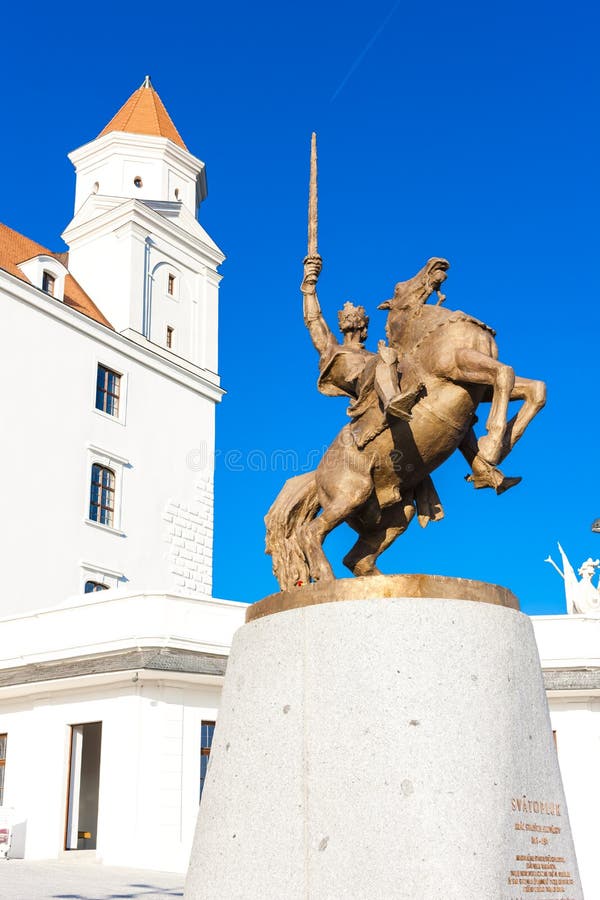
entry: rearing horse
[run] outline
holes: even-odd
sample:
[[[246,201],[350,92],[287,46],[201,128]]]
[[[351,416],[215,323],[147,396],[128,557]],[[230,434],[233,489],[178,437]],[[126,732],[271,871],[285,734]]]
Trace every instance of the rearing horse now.
[[[443,515],[429,475],[459,447],[472,464],[474,481],[505,458],[545,402],[545,384],[516,376],[511,367],[499,361],[493,329],[463,312],[447,310],[440,305],[427,305],[427,301],[445,280],[449,262],[434,257],[411,279],[396,285],[394,296],[380,307],[389,310],[386,330],[390,347],[398,352],[403,389],[423,385],[423,396],[415,403],[409,421],[390,417],[387,426],[364,444],[357,440],[352,421],[345,426],[328,449],[315,471],[288,480],[266,516],[268,553],[273,556],[273,570],[283,590],[314,580],[335,578],[321,546],[326,536],[344,521],[358,533],[358,540],[343,561],[356,576],[379,574],[375,560],[408,526],[417,511],[422,525]],[[478,441],[471,429],[479,403],[492,402],[484,434]],[[508,403],[512,400],[524,401],[515,416],[507,421]],[[374,406],[363,415],[381,417],[381,410]]]

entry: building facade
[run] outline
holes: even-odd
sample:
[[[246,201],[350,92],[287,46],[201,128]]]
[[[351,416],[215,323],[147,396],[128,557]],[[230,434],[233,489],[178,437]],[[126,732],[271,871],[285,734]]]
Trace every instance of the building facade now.
[[[0,225],[0,320],[8,340],[0,362],[4,391],[5,430],[0,455],[5,476],[3,498],[12,520],[3,533],[4,569],[0,638],[0,856],[10,823],[12,855],[41,858],[85,851],[116,862],[179,870],[185,867],[231,631],[240,620],[240,607],[212,599],[213,461],[215,408],[222,396],[217,366],[219,267],[225,257],[197,219],[207,193],[205,164],[189,151],[148,77],[98,135],[70,155],[75,169],[74,215],[63,234],[69,252],[52,251],[6,225]]]
[[[245,605],[230,602],[156,593],[133,593],[122,587],[74,599],[60,607],[0,621],[0,784],[0,810],[5,809],[11,829],[10,856],[31,859],[55,859],[67,854],[89,855],[107,864],[184,872],[187,866],[232,633],[243,623]]]
[[[211,596],[214,417],[222,392],[219,384],[217,352],[219,265],[225,257],[195,218],[206,192],[205,165],[187,150],[148,78],[99,136],[70,155],[76,168],[75,215],[64,234],[69,254],[54,253],[3,225],[0,230],[0,314],[5,334],[11,335],[0,362],[3,383],[14,387],[5,393],[5,438],[0,449],[3,471],[12,473],[5,481],[4,500],[11,512],[11,528],[2,536],[6,559],[2,614],[20,613],[40,606],[40,590],[49,606],[85,590],[120,587],[184,592],[203,597]],[[34,566],[43,579],[22,577]]]

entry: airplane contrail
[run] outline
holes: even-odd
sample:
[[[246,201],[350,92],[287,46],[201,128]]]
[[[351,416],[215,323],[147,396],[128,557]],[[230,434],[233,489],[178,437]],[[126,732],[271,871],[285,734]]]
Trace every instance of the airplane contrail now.
[[[358,67],[375,42],[378,38],[389,22],[400,4],[401,0],[396,0],[393,6],[367,43],[352,64],[349,70],[331,97],[330,102],[334,101]]]

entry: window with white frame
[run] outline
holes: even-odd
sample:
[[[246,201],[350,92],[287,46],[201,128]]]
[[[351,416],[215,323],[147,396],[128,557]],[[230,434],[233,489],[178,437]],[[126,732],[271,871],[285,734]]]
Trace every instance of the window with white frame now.
[[[91,469],[90,500],[89,519],[100,524],[113,527],[114,523],[115,501],[115,473],[109,468],[94,462]]]
[[[95,527],[109,528],[123,535],[121,530],[123,481],[125,469],[130,467],[129,460],[111,451],[90,443],[88,447],[87,480],[87,487],[84,518],[87,523]],[[93,574],[88,576],[93,580],[105,582],[105,578],[95,578]]]
[[[98,362],[96,385],[96,398],[95,405],[97,409],[111,416],[119,417],[120,413],[121,375],[113,370]]]
[[[85,594],[92,593],[103,590],[114,589],[127,580],[123,573],[92,562],[81,562],[80,566],[82,590]]]
[[[18,268],[23,272],[32,285],[57,300],[62,301],[64,297],[65,280],[69,273],[65,266],[55,257],[45,254],[41,254],[37,256],[18,264]]]

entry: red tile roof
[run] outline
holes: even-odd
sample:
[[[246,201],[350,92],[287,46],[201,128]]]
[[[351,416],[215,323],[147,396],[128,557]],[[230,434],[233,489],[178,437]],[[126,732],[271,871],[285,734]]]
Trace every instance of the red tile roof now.
[[[0,268],[15,276],[26,283],[31,283],[17,265],[42,254],[52,256],[67,267],[68,253],[55,253],[0,222]],[[65,277],[64,298],[64,304],[104,325],[112,328],[110,323],[75,279],[69,274]]]
[[[97,137],[116,131],[155,136],[166,137],[187,151],[186,146],[170,117],[159,96],[147,76],[141,87],[134,92],[109,123],[100,133]]]

